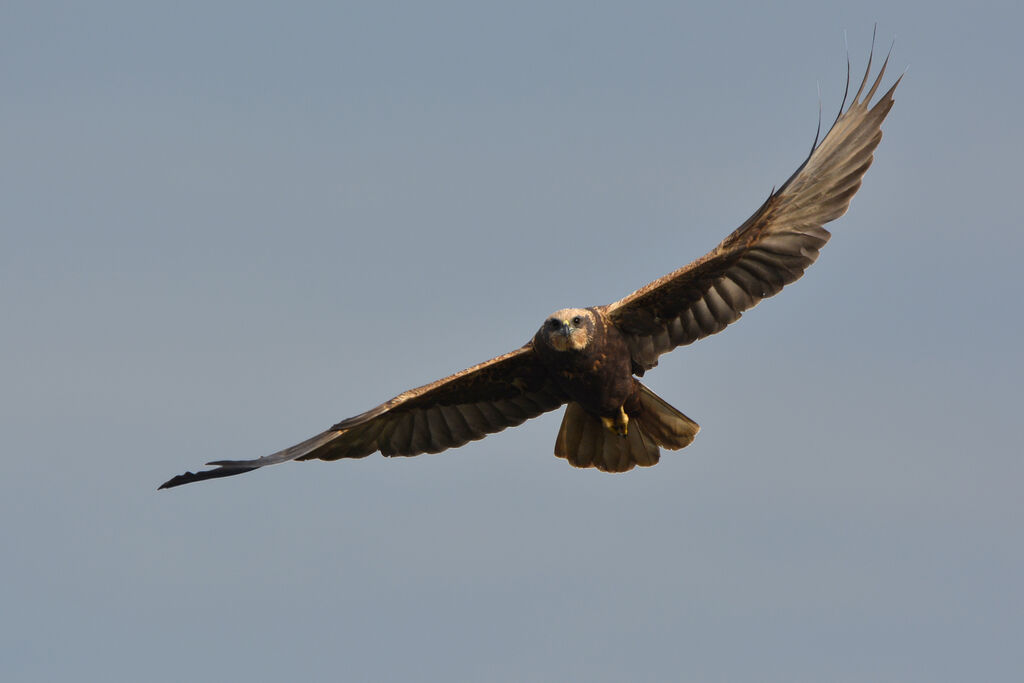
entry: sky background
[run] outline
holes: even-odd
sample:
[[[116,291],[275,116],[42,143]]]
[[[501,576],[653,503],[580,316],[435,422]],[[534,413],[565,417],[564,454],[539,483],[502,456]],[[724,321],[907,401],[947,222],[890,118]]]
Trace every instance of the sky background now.
[[[254,3],[10,2],[0,5],[0,518],[0,678],[6,681],[96,680],[655,681],[1010,681],[1024,670],[1021,303],[1021,3],[1013,2],[718,3]],[[827,122],[843,97],[846,31],[855,77],[862,73],[876,21],[880,54],[896,39],[888,82],[909,66],[871,171],[820,259],[804,278],[718,335],[665,356],[647,383],[704,427],[693,446],[624,476],[576,470],[551,455],[559,412],[439,456],[295,464],[157,493],[160,482],[212,459],[258,457],[292,444],[403,391],[522,345],[554,309],[607,303],[703,254],[747,217],[802,160],[814,138],[820,93]]]

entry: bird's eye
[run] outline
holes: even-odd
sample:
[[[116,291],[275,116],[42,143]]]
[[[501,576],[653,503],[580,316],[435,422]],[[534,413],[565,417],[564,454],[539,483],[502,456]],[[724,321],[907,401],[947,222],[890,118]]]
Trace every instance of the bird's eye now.
[[[580,316],[575,316],[572,320],[573,325],[577,326],[581,324],[582,321]]]
[[[559,324],[557,320],[553,319],[548,319],[546,322],[547,327],[552,329],[557,328]]]

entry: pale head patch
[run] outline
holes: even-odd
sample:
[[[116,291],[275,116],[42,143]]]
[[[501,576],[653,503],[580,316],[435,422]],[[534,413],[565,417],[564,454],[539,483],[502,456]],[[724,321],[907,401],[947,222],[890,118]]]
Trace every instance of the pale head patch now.
[[[587,347],[593,338],[595,322],[593,312],[584,309],[574,308],[568,308],[557,311],[547,318],[542,328],[542,332],[545,340],[551,348],[560,352],[581,350]]]

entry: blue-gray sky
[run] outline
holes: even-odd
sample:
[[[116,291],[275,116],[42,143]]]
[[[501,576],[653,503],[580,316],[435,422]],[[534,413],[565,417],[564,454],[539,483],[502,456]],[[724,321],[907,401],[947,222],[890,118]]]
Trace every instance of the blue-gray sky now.
[[[1020,230],[1020,4],[891,2],[687,5],[682,3],[5,3],[0,10],[0,425],[2,429],[0,677],[7,681],[63,680],[912,681],[1013,680],[1024,667],[1024,549],[1022,545]],[[815,135],[819,83],[826,120],[836,113],[845,77],[844,29],[855,73],[862,71],[876,20],[881,53],[895,37],[892,77],[910,65],[865,184],[809,274],[721,334],[663,358],[648,384],[704,427],[696,442],[653,468],[616,476],[576,470],[552,456],[558,413],[452,452],[410,459],[291,464],[157,494],[161,480],[215,458],[249,458],[280,449],[404,390],[519,346],[555,308],[606,303],[702,254],[743,220],[799,163]]]

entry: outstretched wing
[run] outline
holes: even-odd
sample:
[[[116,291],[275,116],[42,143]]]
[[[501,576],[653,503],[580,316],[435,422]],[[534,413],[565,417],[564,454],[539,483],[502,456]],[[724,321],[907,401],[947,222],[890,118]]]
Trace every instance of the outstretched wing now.
[[[821,143],[817,144],[797,171],[742,225],[706,256],[669,274],[603,309],[606,315],[625,334],[638,375],[655,366],[661,354],[722,330],[762,299],[773,295],[802,275],[831,235],[821,226],[843,215],[873,159],[873,152],[882,138],[880,126],[893,104],[893,95],[900,79],[872,106],[868,107],[881,82],[888,58],[865,96],[861,98],[871,70],[871,59],[861,84],[849,107],[841,112]]]
[[[345,420],[306,441],[274,454],[251,460],[209,462],[217,469],[179,475],[160,485],[161,489],[212,478],[235,475],[265,466],[293,460],[361,458],[378,451],[387,456],[407,456],[444,451],[521,423],[564,404],[568,399],[551,381],[536,357],[531,343],[521,348],[422,387],[408,391],[362,414]]]

